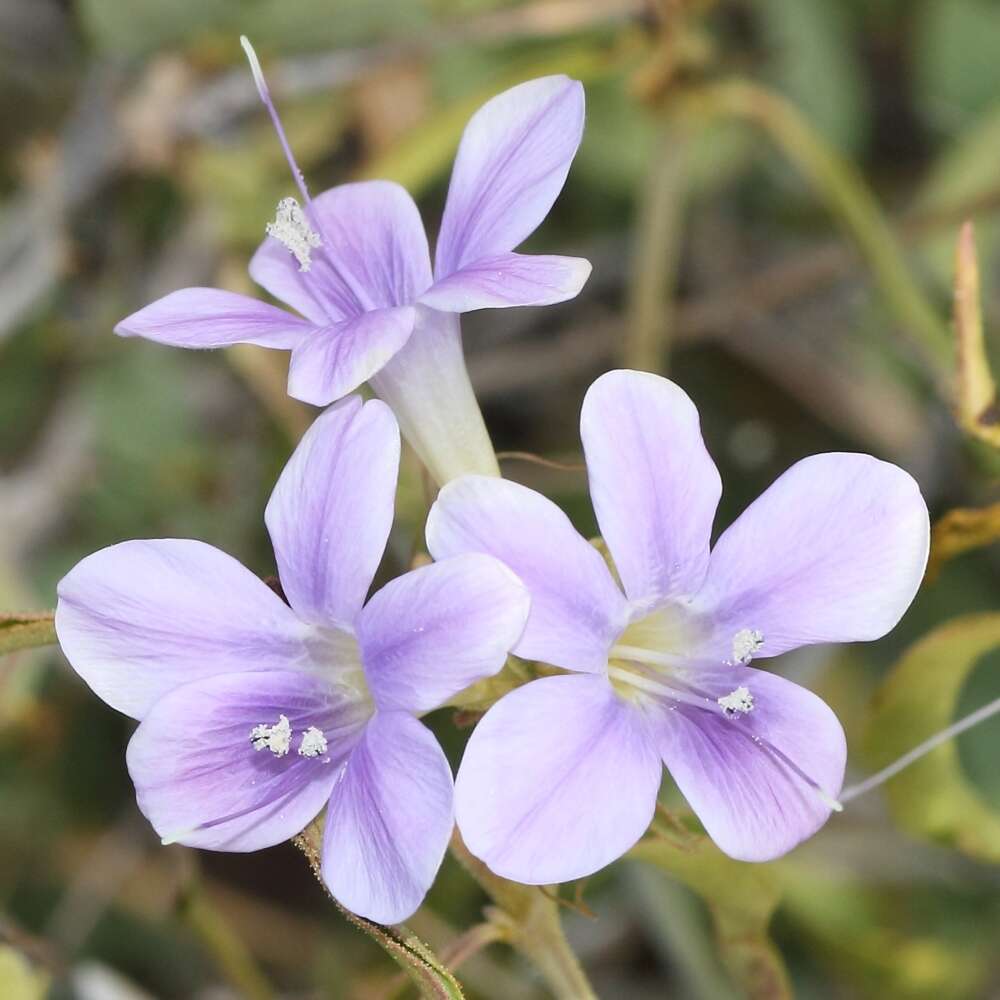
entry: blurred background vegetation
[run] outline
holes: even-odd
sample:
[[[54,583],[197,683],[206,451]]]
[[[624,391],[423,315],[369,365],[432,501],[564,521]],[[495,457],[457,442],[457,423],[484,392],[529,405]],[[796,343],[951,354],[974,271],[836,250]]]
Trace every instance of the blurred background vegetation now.
[[[903,465],[919,479],[935,519],[958,507],[936,536],[935,573],[898,629],[879,644],[785,656],[777,669],[819,691],[837,710],[850,736],[849,781],[863,777],[953,718],[1000,695],[998,554],[998,459],[981,406],[956,419],[950,296],[959,223],[976,219],[985,317],[1000,317],[1000,6],[990,0],[230,0],[0,0],[0,612],[52,608],[57,579],[87,552],[127,538],[177,536],[208,540],[264,575],[274,572],[261,514],[275,477],[313,413],[284,396],[286,355],[246,347],[211,353],[184,352],[112,335],[117,320],[171,289],[200,283],[251,292],[245,264],[291,180],[238,48],[240,32],[254,40],[313,191],[361,176],[392,177],[410,188],[434,232],[463,122],[485,98],[520,80],[560,71],[584,80],[589,111],[584,141],[562,198],[528,248],[590,257],[595,273],[579,299],[554,308],[473,314],[464,321],[468,362],[497,447],[576,464],[582,392],[601,370],[622,365],[667,371],[694,397],[726,486],[717,531],[793,460],[820,450],[865,450]],[[1000,995],[1000,718],[994,718],[856,804],[785,860],[757,867],[726,862],[683,826],[667,821],[626,860],[564,895],[565,930],[602,997],[976,998]],[[0,659],[0,995],[5,998],[401,997],[407,982],[374,943],[333,909],[293,846],[231,857],[161,847],[136,811],[122,752],[132,724],[105,708],[50,649],[17,651]],[[481,924],[485,895],[452,858],[411,928],[455,965],[468,997],[528,999],[547,995],[532,966],[505,945],[462,933]],[[555,497],[584,531],[595,532],[582,473],[509,458],[504,472]],[[384,574],[401,572],[418,548],[428,497],[410,459]],[[445,711],[436,720],[457,760],[462,738]]]

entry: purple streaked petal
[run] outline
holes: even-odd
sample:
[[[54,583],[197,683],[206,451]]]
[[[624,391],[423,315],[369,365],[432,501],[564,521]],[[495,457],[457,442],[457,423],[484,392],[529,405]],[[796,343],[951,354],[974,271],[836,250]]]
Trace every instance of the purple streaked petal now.
[[[463,134],[455,162],[437,247],[435,275],[439,280],[482,258],[510,252],[540,225],[561,190],[582,137],[584,114],[584,92],[580,83],[560,74],[522,83],[490,99],[471,118]]]
[[[606,668],[608,650],[627,620],[626,602],[598,551],[578,534],[564,513],[553,503],[533,490],[506,480],[481,476],[464,476],[445,485],[428,515],[426,537],[429,550],[436,560],[470,552],[482,552],[497,557],[519,576],[531,595],[531,608],[523,635],[514,650],[517,655],[582,672],[601,672]]]
[[[274,547],[282,586],[290,604],[301,618],[314,624],[351,626],[364,601],[385,547],[392,521],[400,450],[399,431],[390,409],[378,399],[364,403],[354,395],[327,409],[306,432],[280,477],[266,508],[265,519]]]
[[[439,310],[459,313],[486,308],[547,305],[564,301],[577,295],[591,273],[591,264],[582,258],[505,253],[478,259],[435,283],[420,299],[421,303]]]
[[[307,629],[267,585],[226,554],[197,540],[124,541],[86,557],[59,582],[55,623],[60,645],[73,668],[102,699],[117,710],[141,719],[155,702],[172,689],[215,674],[307,666],[309,657],[303,642]]]
[[[455,798],[457,823],[468,848],[498,875],[527,884],[557,883],[587,876],[623,855],[642,835],[652,819],[663,769],[642,715],[616,695],[605,677],[559,676],[534,681],[504,696],[480,721],[468,743],[456,782]]]
[[[752,711],[730,718],[722,713],[681,707],[663,713],[657,732],[662,758],[682,793],[716,844],[728,855],[744,861],[767,861],[787,852],[822,826],[830,815],[829,801],[839,794],[844,776],[846,745],[843,729],[831,709],[817,696],[790,681],[761,670],[733,667],[700,670],[691,676],[714,696],[722,696],[744,685],[753,697]]]
[[[675,384],[656,375],[632,371],[612,371],[598,378],[588,390],[581,413],[581,432],[586,456],[592,501],[604,537],[629,599],[646,604],[695,593],[703,582],[708,565],[711,527],[721,492],[721,479],[701,437],[697,410],[687,395]]]
[[[405,345],[413,330],[416,311],[411,307],[374,310],[331,326],[312,330],[292,351],[288,381],[288,392],[293,397],[318,406],[325,406],[353,391],[375,374]]]
[[[313,263],[308,276],[331,315],[346,319],[368,311],[412,304],[431,284],[430,258],[425,232],[417,208],[409,194],[400,185],[386,181],[365,181],[338,186],[321,194],[312,203],[323,246],[313,253]]]
[[[231,851],[253,851],[282,842],[297,834],[319,813],[328,798],[344,760],[359,738],[369,714],[363,705],[339,700],[321,679],[288,671],[219,675],[175,689],[157,702],[137,729],[126,753],[140,808],[162,838],[195,847]],[[255,749],[249,735],[256,726],[277,724],[281,715],[287,717],[292,735],[287,755],[278,757],[269,748]],[[321,731],[327,741],[327,752],[309,757],[299,754],[302,736],[311,726]]]
[[[297,261],[287,248],[276,239],[268,237],[261,244],[250,261],[249,268],[250,277],[270,294],[303,315],[315,325],[322,327],[347,317],[330,309],[319,293],[315,276],[311,272],[301,272]]]
[[[420,905],[441,864],[453,827],[453,785],[450,767],[432,732],[406,712],[378,712],[367,726],[362,740],[351,754],[342,778],[334,789],[327,812],[322,859],[323,878],[335,898],[350,911],[378,923],[393,924],[407,919]]]
[[[722,658],[730,658],[733,635],[746,628],[762,632],[764,640],[759,656],[772,656],[799,646],[823,642],[842,642],[878,639],[894,626],[911,603],[922,578],[928,554],[929,526],[927,507],[913,478],[897,467],[862,454],[834,453],[809,457],[795,464],[755,501],[719,539],[713,551],[705,583],[693,604],[714,627],[709,651]]]
[[[467,554],[425,566],[394,579],[372,597],[355,623],[366,676],[377,706],[383,711],[402,710],[420,714],[431,710],[476,681],[499,672],[509,652],[522,633],[529,609],[528,593],[517,577],[498,560],[482,554]]]
[[[195,287],[175,291],[127,317],[114,328],[120,336],[139,336],[162,344],[190,348],[215,348],[241,343],[248,343],[270,348],[289,349],[299,343],[314,328],[311,323],[274,306],[240,294],[212,288]]]

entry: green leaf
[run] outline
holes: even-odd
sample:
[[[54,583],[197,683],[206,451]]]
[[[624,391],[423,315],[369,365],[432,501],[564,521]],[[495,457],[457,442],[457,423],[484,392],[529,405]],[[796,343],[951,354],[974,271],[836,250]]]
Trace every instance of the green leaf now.
[[[0,945],[0,983],[3,987],[3,997],[7,1000],[43,1000],[48,995],[49,977],[45,972],[35,970],[21,954],[9,945]]]
[[[54,612],[43,612],[41,613],[0,613],[0,655],[23,649],[55,644],[57,640],[54,627]]]
[[[964,616],[934,630],[907,651],[878,691],[865,743],[875,768],[887,765],[952,723],[963,685],[984,656],[1000,646],[1000,613]],[[964,774],[956,741],[950,740],[935,748],[885,784],[885,792],[894,818],[907,832],[953,846],[982,861],[1000,863],[1000,813],[990,807]]]
[[[464,994],[458,981],[428,946],[403,924],[389,926],[378,924],[349,912],[333,899],[347,920],[374,940],[403,970],[419,990],[421,996],[427,1000],[464,1000]],[[325,888],[321,875],[320,854],[322,839],[322,819],[317,819],[293,841],[304,853],[316,877]]]
[[[657,819],[650,833],[630,851],[629,856],[656,866],[690,888],[703,899],[712,916],[720,954],[735,981],[752,1000],[779,1000],[791,997],[791,987],[783,962],[768,934],[768,925],[781,897],[781,886],[774,870],[764,865],[739,862],[724,855],[706,836],[689,832],[678,823],[673,827]]]

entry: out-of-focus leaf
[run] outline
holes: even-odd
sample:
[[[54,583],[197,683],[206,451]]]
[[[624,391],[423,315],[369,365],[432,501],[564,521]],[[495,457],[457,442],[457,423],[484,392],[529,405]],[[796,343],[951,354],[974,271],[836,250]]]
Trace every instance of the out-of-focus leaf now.
[[[333,900],[349,922],[369,936],[404,970],[426,1000],[463,1000],[464,994],[457,980],[428,946],[403,924],[388,926],[378,924],[349,912]],[[295,839],[295,843],[305,855],[314,873],[322,884],[321,866],[322,820],[316,820]]]
[[[1000,91],[1000,62],[997,58],[996,40],[1000,35],[1000,7],[992,0],[928,0],[918,6],[919,13],[913,34],[913,61],[917,106],[926,109],[946,127],[961,122],[988,106]]]
[[[4,1000],[43,1000],[48,995],[49,977],[45,972],[34,969],[22,955],[10,946],[0,944],[0,984]]]
[[[846,5],[830,3],[826,0],[797,0],[793,4],[782,0],[756,0],[755,6],[758,12],[769,59],[768,75],[777,88],[794,101],[821,133],[840,150],[852,152],[860,146],[867,130],[867,110],[863,85],[864,74],[854,54],[856,50]]]
[[[789,979],[780,955],[768,936],[768,925],[781,897],[781,884],[774,870],[764,865],[739,862],[727,857],[707,837],[657,822],[649,835],[632,848],[629,856],[654,865],[689,887],[703,899],[712,915],[721,956],[737,984],[752,1000],[777,1000],[792,996]]]
[[[1000,613],[961,617],[931,632],[906,652],[878,690],[865,744],[874,767],[884,767],[952,723],[962,687],[982,657],[1000,646]],[[894,818],[908,832],[952,845],[975,858],[992,863],[1000,862],[1000,812],[990,808],[965,776],[954,739],[935,748],[885,784],[885,792]]]
[[[0,655],[18,650],[55,644],[57,640],[54,628],[52,611],[51,612],[33,613],[0,614]]]
[[[922,217],[948,216],[960,211],[966,214],[975,214],[974,207],[981,203],[986,208],[997,203],[998,188],[995,153],[1000,146],[1000,107],[994,103],[954,138],[928,170],[912,203],[912,210]],[[931,271],[943,288],[948,287],[953,275],[954,251],[953,230],[948,228],[921,240],[919,250],[920,259]],[[987,266],[992,260],[1000,238],[1000,224],[992,213],[985,212],[977,224],[980,250]]]
[[[845,879],[842,871],[830,872],[789,862],[784,864],[784,893],[782,906],[799,931],[809,939],[810,951],[824,958],[829,967],[836,970],[845,996],[891,997],[895,1000],[961,1000],[981,996],[988,967],[990,945],[970,934],[941,933],[955,913],[930,911],[915,932],[913,914],[901,912],[882,893],[861,881]]]
[[[131,0],[127,4],[116,0],[83,0],[79,5],[81,21],[98,48],[121,55],[135,55],[162,46],[176,43],[206,30],[223,26],[241,8],[240,0],[173,0],[168,5],[159,0]]]
[[[564,73],[588,83],[613,72],[620,56],[608,53],[603,44],[579,42],[571,48],[553,52],[543,58],[521,64],[519,70],[469,93],[464,99],[448,105],[422,123],[403,139],[367,163],[360,172],[361,177],[395,180],[417,197],[435,180],[445,175],[453,157],[463,130],[470,117],[483,103],[503,90],[525,80],[554,73]]]
[[[978,262],[971,223],[966,223],[960,233],[956,250],[954,302],[954,323],[958,346],[957,359],[958,392],[957,407],[957,419],[963,430],[995,447],[1000,447],[1000,408],[997,404],[997,392],[986,352],[983,329]]]
[[[958,508],[950,510],[933,525],[930,556],[927,571],[927,579],[934,580],[945,562],[966,552],[1000,541],[1000,502],[983,508]]]

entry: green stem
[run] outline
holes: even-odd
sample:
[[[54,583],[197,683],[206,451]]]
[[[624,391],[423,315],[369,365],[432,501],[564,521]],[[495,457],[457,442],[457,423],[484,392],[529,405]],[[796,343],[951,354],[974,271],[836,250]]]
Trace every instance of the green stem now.
[[[673,305],[682,234],[682,214],[687,187],[686,162],[687,143],[686,130],[677,120],[669,119],[663,125],[639,203],[636,223],[637,235],[633,254],[632,279],[629,291],[628,320],[623,359],[626,367],[650,372],[665,372],[667,368],[673,321]]]
[[[511,882],[496,875],[470,853],[456,831],[451,844],[452,853],[492,899],[499,909],[490,912],[490,918],[501,930],[505,941],[523,954],[535,965],[557,1000],[598,1000],[576,956],[570,947],[562,930],[558,903],[535,887]]]
[[[873,279],[889,309],[937,373],[950,368],[952,351],[949,328],[914,279],[897,242],[875,198],[857,169],[840,155],[814,130],[805,117],[786,99],[753,82],[736,79],[692,89],[677,99],[679,108],[700,120],[714,116],[735,117],[750,121],[765,130],[799,171],[807,178],[853,241],[871,270]]]
[[[191,882],[178,900],[178,911],[181,918],[197,936],[229,983],[248,1000],[272,1000],[274,992],[258,967],[248,949],[219,911],[215,908],[197,883]]]
[[[54,625],[54,612],[42,612],[40,613],[0,613],[0,655],[23,649],[52,645],[57,642]]]

